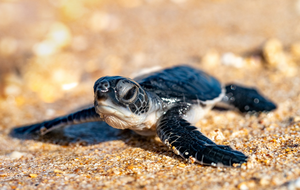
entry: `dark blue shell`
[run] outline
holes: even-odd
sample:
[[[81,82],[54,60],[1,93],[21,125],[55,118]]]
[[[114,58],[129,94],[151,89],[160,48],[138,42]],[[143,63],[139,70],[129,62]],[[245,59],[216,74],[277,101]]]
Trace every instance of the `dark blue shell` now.
[[[135,80],[144,88],[144,90],[152,92],[156,94],[161,98],[183,100],[187,102],[191,102],[197,100],[203,101],[212,100],[216,98],[220,95],[222,91],[222,87],[218,80],[202,71],[193,68],[188,66],[178,66],[155,72],[150,74],[144,77],[139,77]]]

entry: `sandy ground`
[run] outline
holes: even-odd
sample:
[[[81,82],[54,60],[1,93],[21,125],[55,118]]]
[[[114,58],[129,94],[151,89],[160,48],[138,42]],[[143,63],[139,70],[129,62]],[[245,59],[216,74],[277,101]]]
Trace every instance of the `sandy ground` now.
[[[160,0],[146,1],[138,0],[98,1],[94,0],[62,1],[6,0],[0,2],[0,189],[175,189],[300,189],[300,69],[300,0],[254,0],[250,1],[230,0],[210,0],[198,1],[180,0],[164,1]],[[235,111],[212,110],[205,118],[197,123],[200,130],[219,144],[229,145],[249,156],[249,162],[240,168],[217,168],[188,163],[168,149],[158,138],[144,138],[131,132],[114,129],[103,123],[93,123],[70,126],[63,129],[58,129],[42,137],[10,134],[15,127],[56,117],[80,109],[93,102],[92,86],[96,79],[105,75],[122,75],[131,77],[150,67],[166,67],[183,63],[188,64],[212,74],[225,83],[233,82],[256,87],[279,106],[276,111],[257,115],[241,114]]]

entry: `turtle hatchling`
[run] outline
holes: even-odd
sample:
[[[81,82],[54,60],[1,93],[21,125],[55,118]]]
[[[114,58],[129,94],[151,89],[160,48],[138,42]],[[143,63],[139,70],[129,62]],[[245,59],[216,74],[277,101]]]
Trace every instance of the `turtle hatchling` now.
[[[275,109],[276,105],[264,97],[256,90],[252,88],[243,87],[235,84],[229,84],[224,86],[215,78],[200,70],[195,69],[189,66],[177,66],[155,72],[132,79],[119,76],[106,76],[98,79],[95,83],[93,88],[94,92],[94,106],[71,114],[35,124],[21,127],[15,129],[18,133],[25,134],[38,133],[42,135],[57,127],[88,122],[103,121],[112,127],[119,129],[130,129],[143,136],[152,136],[157,135],[164,144],[172,149],[174,153],[193,163],[196,162],[204,165],[219,166],[237,166],[247,162],[247,156],[241,152],[234,150],[230,146],[218,145],[200,132],[194,125],[198,121],[212,108],[216,105],[220,104],[235,108],[241,112],[267,112]]]

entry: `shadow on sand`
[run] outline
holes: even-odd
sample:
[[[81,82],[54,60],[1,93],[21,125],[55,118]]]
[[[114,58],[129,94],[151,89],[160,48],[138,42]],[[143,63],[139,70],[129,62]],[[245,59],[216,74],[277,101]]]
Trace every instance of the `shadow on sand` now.
[[[74,125],[71,125],[67,127],[58,128],[53,130],[49,132],[44,135],[41,135],[37,133],[32,133],[26,134],[21,130],[24,126],[17,127],[13,128],[10,132],[10,136],[16,138],[23,140],[33,140],[50,143],[62,145],[68,145],[72,143],[81,142],[81,144],[85,146],[90,145],[97,144],[103,142],[115,140],[119,140],[125,137],[126,131],[121,130],[113,128],[108,125],[104,122],[92,122],[88,123]]]
[[[178,156],[177,156],[162,143],[158,141],[154,140],[154,137],[149,137],[141,136],[130,130],[122,130],[111,127],[104,122],[93,122],[81,124],[72,125],[65,127],[55,129],[49,132],[44,135],[40,135],[36,133],[26,134],[22,133],[22,130],[19,130],[25,126],[16,127],[11,130],[9,135],[14,138],[25,140],[33,140],[48,143],[56,144],[64,146],[68,146],[72,144],[77,143],[83,146],[88,146],[98,144],[104,142],[118,140],[122,140],[128,146],[141,148],[147,151],[155,153],[174,157],[175,158],[182,159]]]

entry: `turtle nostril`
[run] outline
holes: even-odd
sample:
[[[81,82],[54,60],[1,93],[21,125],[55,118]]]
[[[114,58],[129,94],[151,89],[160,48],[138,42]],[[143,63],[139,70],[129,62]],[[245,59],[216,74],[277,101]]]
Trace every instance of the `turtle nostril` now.
[[[98,87],[99,88],[101,92],[107,92],[110,86],[109,82],[105,80],[103,81],[101,81]]]

